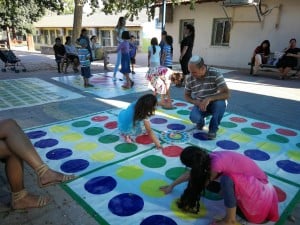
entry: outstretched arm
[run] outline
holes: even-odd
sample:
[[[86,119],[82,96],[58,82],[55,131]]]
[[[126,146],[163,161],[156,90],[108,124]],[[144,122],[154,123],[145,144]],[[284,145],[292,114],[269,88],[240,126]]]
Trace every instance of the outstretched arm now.
[[[157,149],[162,149],[162,147],[159,140],[157,138],[153,131],[152,131],[150,123],[148,120],[144,120],[144,125],[148,135],[150,136],[154,143]]]
[[[161,192],[162,191],[166,194],[168,194],[172,192],[173,188],[179,184],[184,183],[182,182],[187,182],[190,178],[190,171],[187,171],[187,172],[183,174],[175,180],[172,184],[165,186],[160,187]]]

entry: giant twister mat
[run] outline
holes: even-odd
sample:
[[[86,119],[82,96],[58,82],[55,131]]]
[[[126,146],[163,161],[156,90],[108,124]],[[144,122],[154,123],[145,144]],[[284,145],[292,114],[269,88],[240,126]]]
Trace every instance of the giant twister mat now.
[[[102,98],[111,98],[132,93],[141,92],[149,90],[148,82],[145,78],[145,75],[149,67],[140,67],[135,69],[136,74],[130,74],[130,78],[134,81],[134,85],[131,89],[127,89],[121,88],[125,80],[122,73],[118,72],[116,76],[117,80],[115,81],[112,80],[113,72],[97,73],[95,74],[89,79],[91,84],[95,87],[84,88],[83,83],[83,78],[79,75],[73,75],[58,77],[53,77],[52,79],[63,83],[76,88],[82,91],[94,94]],[[221,69],[215,68],[222,73],[227,73],[233,71],[231,70]]]
[[[151,125],[163,143],[163,150],[157,150],[147,135],[143,134],[135,138],[135,143],[124,143],[117,129],[117,116],[120,109],[105,111],[71,120],[27,130],[26,132],[42,158],[51,167],[62,172],[77,174],[78,178],[61,186],[101,225],[109,224],[114,225],[120,224],[137,225],[205,225],[210,223],[213,219],[224,215],[223,199],[220,195],[207,191],[205,195],[201,200],[201,211],[197,214],[182,213],[176,206],[176,201],[184,190],[186,184],[182,184],[176,187],[171,194],[165,195],[159,190],[160,186],[168,184],[187,170],[180,162],[179,156],[183,148],[192,144],[201,146],[211,151],[221,150],[236,151],[253,159],[267,174],[271,183],[275,186],[278,194],[281,219],[276,225],[284,224],[288,214],[300,198],[299,184],[300,164],[300,131],[253,119],[229,113],[225,114],[216,140],[208,140],[206,132],[197,130],[188,120],[188,114],[192,106],[184,102],[174,100],[174,108],[170,110],[159,108],[154,116],[150,118]]]
[[[54,85],[43,80],[36,78],[22,78],[18,79],[0,80],[0,93],[1,91],[0,100],[0,110],[4,110],[23,107],[28,107],[48,103],[79,98],[83,96],[60,87]]]

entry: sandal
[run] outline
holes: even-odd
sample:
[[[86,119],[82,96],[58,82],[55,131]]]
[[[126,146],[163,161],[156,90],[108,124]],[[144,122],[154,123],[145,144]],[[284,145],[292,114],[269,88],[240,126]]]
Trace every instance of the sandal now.
[[[15,210],[19,210],[33,208],[40,208],[46,206],[50,202],[50,198],[45,196],[35,196],[38,197],[35,203],[35,204],[26,207],[26,206],[17,207],[16,205],[18,201],[24,200],[25,197],[31,195],[24,189],[18,192],[13,192],[12,195],[12,209]],[[34,195],[31,196],[34,197]]]
[[[73,175],[68,175],[62,174],[62,179],[51,181],[47,183],[43,184],[41,182],[41,177],[44,176],[45,173],[50,170],[48,166],[46,164],[42,164],[41,166],[36,169],[36,172],[39,178],[38,179],[38,184],[40,188],[42,188],[53,185],[68,181],[69,181],[75,178],[75,176]]]

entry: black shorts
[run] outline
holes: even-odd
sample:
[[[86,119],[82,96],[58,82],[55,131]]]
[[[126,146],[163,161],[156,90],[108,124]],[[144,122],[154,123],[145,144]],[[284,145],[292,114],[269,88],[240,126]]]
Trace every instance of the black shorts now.
[[[136,63],[136,59],[134,58],[130,58],[131,64],[135,64]]]
[[[79,61],[79,59],[77,55],[71,54],[67,54],[67,58],[71,61],[73,62],[75,58]]]

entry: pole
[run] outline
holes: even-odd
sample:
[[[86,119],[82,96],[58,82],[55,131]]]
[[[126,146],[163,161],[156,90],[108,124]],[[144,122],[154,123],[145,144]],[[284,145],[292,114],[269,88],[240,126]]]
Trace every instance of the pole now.
[[[163,2],[162,7],[163,7],[162,12],[162,25],[161,30],[164,31],[165,30],[165,26],[166,14],[166,0],[161,1]]]

